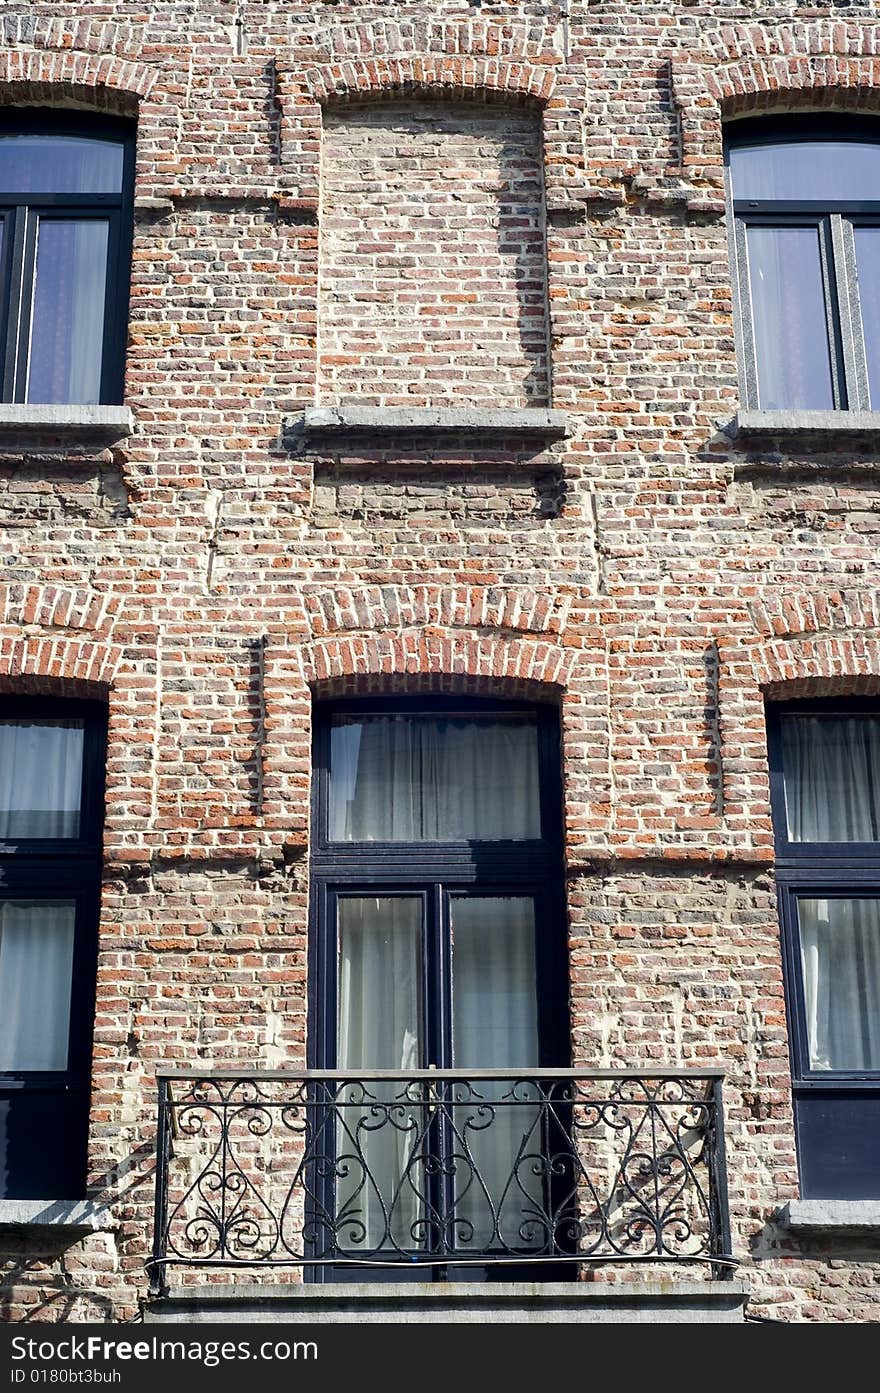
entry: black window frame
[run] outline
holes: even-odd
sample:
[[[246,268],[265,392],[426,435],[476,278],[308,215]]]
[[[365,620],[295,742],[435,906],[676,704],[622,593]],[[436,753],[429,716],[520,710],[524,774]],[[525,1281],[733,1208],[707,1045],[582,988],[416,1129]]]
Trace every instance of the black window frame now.
[[[128,326],[130,273],[133,230],[136,133],[134,120],[70,110],[15,107],[0,112],[0,135],[55,135],[123,144],[123,167],[120,193],[19,193],[0,190],[0,221],[3,231],[0,259],[0,403],[25,404],[28,377],[38,225],[40,219],[75,215],[77,219],[98,219],[109,223],[99,405],[111,405],[123,403]],[[56,403],[76,407],[76,403]]]
[[[98,701],[17,696],[0,698],[0,720],[82,720],[84,732],[81,805],[79,835],[73,838],[0,839],[0,871],[4,900],[71,900],[76,902],[67,1069],[56,1071],[0,1071],[0,1104],[5,1104],[19,1135],[34,1131],[17,1149],[15,1165],[5,1185],[0,1174],[0,1196],[23,1199],[79,1199],[85,1194],[88,1126],[97,971],[107,717],[107,705]],[[47,1107],[57,1119],[48,1137],[43,1131]]]
[[[776,860],[775,869],[781,939],[796,1136],[802,1198],[880,1198],[880,1170],[873,1161],[880,1138],[880,1069],[816,1069],[810,1065],[805,988],[798,918],[798,900],[880,898],[880,842],[793,842],[788,835],[782,750],[782,717],[820,715],[842,718],[870,714],[880,719],[880,699],[863,696],[767,702],[766,713],[771,809]],[[857,1152],[863,1144],[869,1157],[861,1168]],[[865,1174],[875,1171],[877,1180],[865,1189]],[[843,1150],[853,1148],[847,1165]]]
[[[738,146],[828,140],[880,143],[880,119],[814,113],[800,116],[752,118],[727,123],[724,133],[724,159],[728,185],[728,200],[732,213],[731,254],[735,275],[735,313],[743,405],[746,410],[761,410],[746,236],[750,225],[815,226],[819,236],[834,411],[880,412],[880,402],[871,407],[867,358],[858,296],[854,228],[880,225],[880,197],[875,200],[753,200],[734,197],[729,165],[731,150]]]
[[[422,969],[423,1055],[418,1067],[452,1068],[452,1009],[449,927],[450,899],[460,895],[534,896],[536,919],[536,991],[540,1058],[536,1067],[569,1068],[571,1062],[570,989],[564,896],[560,716],[558,708],[547,703],[425,695],[332,700],[315,704],[313,742],[312,825],[307,1061],[312,1069],[335,1069],[337,1062],[337,944],[336,905],[343,896],[403,896],[424,898],[425,908]],[[329,836],[330,723],[335,715],[394,714],[425,715],[530,714],[537,722],[541,839],[534,841],[405,842],[331,842]],[[307,1281],[364,1280],[365,1267],[308,1268]],[[370,1279],[401,1280],[401,1269],[372,1267]],[[415,1275],[423,1281],[458,1269],[426,1266]],[[493,1279],[522,1278],[523,1269],[507,1271],[503,1265],[491,1269]],[[477,1280],[487,1274],[472,1265],[461,1269],[462,1280]],[[571,1266],[554,1273],[561,1281],[570,1279]],[[542,922],[550,925],[550,933],[539,932]]]

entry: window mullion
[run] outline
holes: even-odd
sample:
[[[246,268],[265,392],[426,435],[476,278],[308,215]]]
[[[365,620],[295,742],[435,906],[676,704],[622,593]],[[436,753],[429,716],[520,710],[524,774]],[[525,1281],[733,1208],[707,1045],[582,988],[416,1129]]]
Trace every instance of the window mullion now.
[[[854,235],[851,221],[836,212],[829,217],[832,270],[831,281],[831,294],[836,303],[845,386],[845,398],[840,402],[851,410],[869,410],[870,402],[862,326],[858,303]]]
[[[845,409],[852,404],[848,396],[850,381],[849,369],[852,361],[852,347],[845,325],[841,322],[844,316],[840,305],[845,302],[845,284],[838,279],[837,240],[836,228],[839,223],[839,215],[830,215],[820,221],[818,225],[827,331],[834,403],[836,409]],[[846,326],[849,322],[849,317],[846,313]]]
[[[744,387],[745,405],[747,409],[758,409],[759,397],[756,350],[752,306],[748,254],[747,223],[745,218],[737,217],[734,224],[734,240],[737,281],[737,295],[735,299],[739,333],[741,337],[744,372]]]

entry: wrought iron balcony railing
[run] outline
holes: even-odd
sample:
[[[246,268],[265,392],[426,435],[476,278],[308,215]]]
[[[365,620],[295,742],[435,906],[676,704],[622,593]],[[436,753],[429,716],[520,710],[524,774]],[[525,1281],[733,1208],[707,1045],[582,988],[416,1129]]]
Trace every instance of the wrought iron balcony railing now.
[[[329,1072],[160,1074],[154,1251],[150,1264],[154,1292],[164,1289],[169,1265],[258,1269],[304,1266],[308,1279],[354,1269],[422,1268],[439,1277],[480,1264],[501,1276],[550,1271],[550,1265],[623,1263],[706,1264],[714,1278],[732,1274],[722,1118],[722,1076],[718,1071],[633,1073],[536,1070],[525,1073],[427,1070],[403,1074],[362,1072],[356,1079]]]

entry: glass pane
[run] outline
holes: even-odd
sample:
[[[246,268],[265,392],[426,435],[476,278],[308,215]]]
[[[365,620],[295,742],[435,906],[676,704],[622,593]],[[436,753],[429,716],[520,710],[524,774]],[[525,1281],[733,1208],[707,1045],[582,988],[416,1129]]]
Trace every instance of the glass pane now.
[[[862,226],[854,229],[858,291],[858,295],[867,363],[870,405],[872,410],[880,410],[880,226]]]
[[[782,748],[786,814],[789,841],[798,842],[870,842],[880,840],[880,719],[872,716],[843,717],[815,715],[782,717]]]
[[[67,1068],[75,917],[75,904],[71,901],[4,901],[0,908],[0,1071],[61,1071]]]
[[[834,403],[818,229],[814,227],[779,227],[750,225],[747,230],[748,259],[759,400],[761,409],[831,409]]]
[[[440,717],[394,715],[337,717],[332,721],[330,771],[330,839],[337,841],[406,841],[519,840],[540,838],[537,730],[535,719],[529,715]]]
[[[455,1068],[527,1068],[539,1063],[535,958],[535,924],[534,901],[529,897],[455,897],[452,902],[453,1044]]]
[[[0,193],[120,193],[122,188],[124,147],[123,143],[82,137],[42,134],[0,135]]]
[[[400,897],[370,898],[341,897],[338,902],[338,996],[337,1063],[340,1073],[357,1075],[360,1070],[408,1071],[420,1067],[422,905],[420,899]],[[421,1246],[425,1237],[419,1226],[424,1188],[422,1141],[427,1120],[425,1108],[406,1104],[410,1093],[404,1083],[371,1081],[342,1088],[337,1116],[336,1149],[337,1184],[336,1207],[337,1238],[341,1247],[364,1252],[392,1246],[405,1251]]]
[[[795,140],[769,144],[731,146],[729,158],[733,195],[738,200],[783,200],[832,202],[837,201],[863,201],[880,198],[880,143],[839,140]]]
[[[7,840],[35,838],[70,838],[79,836],[84,730],[81,720],[21,720],[0,720],[0,838]]]
[[[102,358],[109,223],[103,220],[66,220],[42,218],[39,224],[26,401],[43,404],[95,404],[99,402]]]
[[[868,898],[836,899],[798,899],[798,912],[805,997],[810,1068],[818,1070],[880,1070],[880,900]]]
[[[541,1131],[542,1112],[536,1087],[526,1081],[516,1084],[479,1079],[479,1068],[529,1069],[539,1064],[534,900],[524,897],[454,897],[452,905],[453,1046],[455,1067],[471,1069],[474,1078],[465,1086],[457,1086],[456,1097],[467,1100],[452,1108],[452,1155],[456,1185],[455,1228],[457,1247],[485,1251],[501,1246],[517,1250],[538,1248],[549,1232],[537,1217],[546,1212],[545,1193],[547,1170]]]

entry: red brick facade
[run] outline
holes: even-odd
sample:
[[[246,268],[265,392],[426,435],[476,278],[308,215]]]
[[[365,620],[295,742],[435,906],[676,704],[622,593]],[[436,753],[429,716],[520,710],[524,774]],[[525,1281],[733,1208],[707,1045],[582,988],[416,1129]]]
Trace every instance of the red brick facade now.
[[[101,697],[109,703],[105,847],[89,1154],[90,1197],[110,1207],[112,1227],[89,1235],[23,1228],[0,1231],[2,1319],[129,1320],[143,1295],[152,1210],[157,1066],[298,1067],[305,1065],[312,705],[326,696],[396,691],[526,697],[560,705],[574,1062],[584,1067],[724,1066],[733,1242],[754,1312],[782,1320],[878,1319],[880,1266],[872,1239],[794,1239],[773,1217],[798,1192],[768,786],[764,698],[880,691],[880,501],[870,445],[771,448],[732,440],[726,429],[740,405],[722,169],[722,120],[743,111],[880,109],[880,29],[866,5],[603,0],[560,8],[534,3],[350,4],[218,0],[32,4],[0,13],[0,102],[73,106],[137,117],[137,166],[125,402],[135,431],[111,449],[58,438],[36,445],[0,425],[0,691]],[[404,406],[550,406],[568,414],[565,440],[438,433],[312,437],[300,423],[314,405]]]

